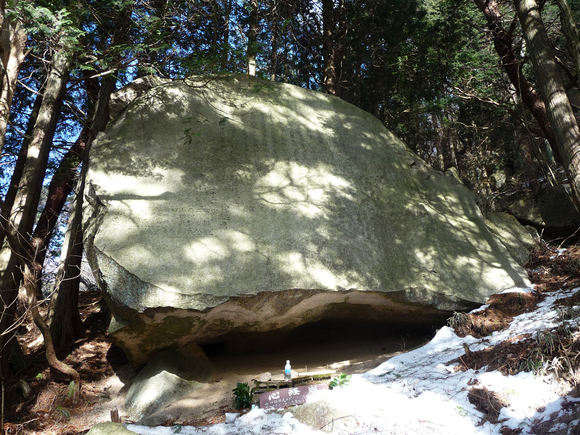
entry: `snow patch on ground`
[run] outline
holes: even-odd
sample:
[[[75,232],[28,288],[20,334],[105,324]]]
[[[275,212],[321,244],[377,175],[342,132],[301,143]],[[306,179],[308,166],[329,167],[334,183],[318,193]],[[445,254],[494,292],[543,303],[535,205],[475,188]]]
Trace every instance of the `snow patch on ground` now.
[[[521,429],[523,434],[532,433],[534,424],[545,422],[570,414],[568,423],[553,423],[550,431],[565,430],[580,426],[580,421],[572,413],[579,408],[571,405],[580,400],[566,395],[562,385],[550,376],[538,376],[525,372],[512,376],[504,376],[498,371],[472,370],[460,371],[451,361],[463,355],[465,344],[473,351],[483,350],[524,333],[534,335],[541,331],[556,328],[561,321],[553,302],[574,295],[580,288],[548,295],[535,311],[515,317],[508,328],[495,332],[490,336],[479,339],[470,336],[459,338],[450,327],[442,327],[429,343],[419,348],[392,358],[365,374],[353,376],[349,385],[330,391],[321,391],[309,397],[309,404],[324,403],[332,407],[334,419],[321,427],[311,427],[297,420],[291,410],[267,411],[256,409],[230,422],[204,427],[152,427],[128,425],[128,429],[141,434],[261,434],[266,433],[289,434],[307,434],[322,433],[320,429],[341,434],[361,433],[432,434],[499,434],[503,426]],[[507,406],[501,409],[497,423],[482,420],[484,416],[468,399],[468,392],[475,384],[497,394]],[[525,293],[531,289],[520,289]]]
[[[499,293],[499,294],[516,293],[525,293],[523,294],[532,293],[533,291],[533,286],[531,287],[521,288],[515,287],[506,289],[500,292]]]
[[[556,250],[556,255],[550,256],[550,260],[556,259],[555,258],[563,255],[567,250],[566,248],[560,248]]]

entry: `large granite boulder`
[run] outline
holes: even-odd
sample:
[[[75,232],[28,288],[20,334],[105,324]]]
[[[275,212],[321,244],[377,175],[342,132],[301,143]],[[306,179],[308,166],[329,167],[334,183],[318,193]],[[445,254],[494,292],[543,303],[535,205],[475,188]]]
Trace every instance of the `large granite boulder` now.
[[[373,116],[335,97],[285,84],[233,77],[166,82],[139,91],[133,101],[122,111],[93,145],[85,217],[85,247],[98,284],[106,293],[114,318],[109,330],[135,364],[144,362],[159,349],[191,342],[206,343],[228,334],[293,327],[325,318],[344,318],[412,323],[429,322],[453,310],[465,309],[485,301],[490,294],[512,287],[529,285],[524,270],[487,227],[470,191],[450,175],[431,170]]]

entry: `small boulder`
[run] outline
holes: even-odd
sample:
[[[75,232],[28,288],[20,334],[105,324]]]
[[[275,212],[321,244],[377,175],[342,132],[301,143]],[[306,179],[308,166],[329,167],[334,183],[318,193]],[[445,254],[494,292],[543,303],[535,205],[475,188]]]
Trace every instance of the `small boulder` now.
[[[308,403],[292,408],[292,413],[297,420],[312,427],[318,428],[325,432],[329,432],[334,431],[341,432],[340,429],[348,429],[348,421],[342,421],[345,417],[345,411],[338,408],[328,400],[319,400],[314,402]]]
[[[565,234],[570,232],[577,228],[580,224],[580,215],[576,209],[566,188],[561,186],[543,186],[534,192],[520,193],[503,199],[499,201],[499,207],[507,211],[516,217],[519,221],[531,224],[538,228],[544,228],[552,233],[559,234]]]
[[[503,188],[506,184],[508,180],[508,176],[505,171],[499,171],[494,173],[490,176],[490,177],[492,184],[495,189],[499,189]]]
[[[576,209],[571,199],[571,195],[567,192],[565,188],[561,186],[552,186],[543,189],[537,194],[535,199],[544,220],[547,226],[557,229],[561,229],[565,232],[575,230],[580,224],[580,215]]]
[[[179,349],[167,349],[157,354],[141,371],[134,379],[127,393],[125,404],[126,411],[131,419],[138,422],[143,422],[147,419],[147,423],[152,424],[149,417],[161,410],[169,404],[179,399],[197,388],[210,379],[212,371],[211,364],[201,349],[196,344],[191,344]],[[158,415],[156,420],[160,420]]]
[[[514,216],[504,212],[489,212],[486,217],[486,223],[491,232],[496,235],[512,256],[520,265],[525,264],[528,259],[530,250],[536,245],[536,242],[528,230],[518,222]]]
[[[526,196],[511,200],[506,204],[505,210],[521,221],[527,222],[536,227],[544,227],[546,223],[543,218],[542,214],[532,196]]]

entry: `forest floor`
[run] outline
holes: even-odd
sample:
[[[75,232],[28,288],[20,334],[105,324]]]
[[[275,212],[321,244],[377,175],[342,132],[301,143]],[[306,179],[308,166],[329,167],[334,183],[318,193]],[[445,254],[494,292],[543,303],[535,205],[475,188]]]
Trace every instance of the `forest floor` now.
[[[97,292],[81,293],[80,307],[87,333],[85,337],[77,341],[75,348],[65,360],[81,373],[82,385],[81,399],[74,404],[69,396],[67,380],[47,367],[42,350],[42,339],[31,323],[20,330],[19,339],[32,365],[20,377],[21,383],[6,386],[6,433],[83,434],[97,422],[111,421],[111,411],[118,410],[124,422],[123,407],[125,386],[135,374],[119,349],[113,346],[105,331],[106,327],[100,308],[102,302]],[[580,286],[580,246],[576,245],[564,250],[546,247],[533,253],[527,266],[534,289],[527,293],[505,293],[492,296],[485,306],[468,314],[456,314],[448,322],[459,337],[467,336],[484,339],[494,332],[505,330],[516,316],[533,311],[550,295]],[[513,375],[523,370],[541,370],[547,361],[559,361],[559,376],[573,386],[566,394],[579,397],[578,380],[570,378],[570,373],[578,373],[580,362],[580,342],[578,334],[555,330],[539,355],[531,355],[537,347],[538,338],[523,334],[482,350],[466,348],[464,353],[448,363],[455,363],[459,370],[467,372],[484,368],[498,371],[505,375]],[[170,414],[165,424],[202,426],[225,422],[225,412],[234,412],[231,390],[237,382],[243,382],[282,364],[288,349],[274,352],[253,353],[250,359],[215,356],[217,378],[206,390],[198,392],[198,397],[189,398],[188,407],[190,418]],[[366,334],[364,340],[357,336],[345,337],[338,343],[332,342],[325,348],[318,345],[302,348],[303,355],[296,355],[297,349],[293,349],[293,359],[312,361],[308,369],[332,368],[342,373],[362,373],[377,366],[393,356],[424,343],[430,338],[417,335],[407,337],[404,343],[401,338],[388,338]],[[498,421],[502,398],[482,385],[475,385],[469,392],[469,402],[491,423]],[[580,291],[559,301],[559,312],[579,317],[574,310],[580,303]],[[537,433],[549,433],[546,422],[537,422]],[[570,406],[576,406],[576,415],[580,415],[580,403],[572,401]],[[504,433],[519,433],[506,427]]]

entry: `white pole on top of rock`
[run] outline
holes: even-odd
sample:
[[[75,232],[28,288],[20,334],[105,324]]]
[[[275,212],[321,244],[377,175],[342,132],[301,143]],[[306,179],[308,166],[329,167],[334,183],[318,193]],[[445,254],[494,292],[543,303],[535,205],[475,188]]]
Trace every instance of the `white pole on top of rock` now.
[[[249,7],[250,11],[249,18],[249,27],[247,40],[248,76],[252,77],[256,77],[256,57],[258,50],[257,36],[259,32],[259,7],[258,0],[249,0]]]

